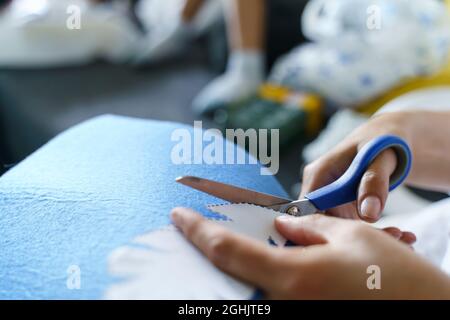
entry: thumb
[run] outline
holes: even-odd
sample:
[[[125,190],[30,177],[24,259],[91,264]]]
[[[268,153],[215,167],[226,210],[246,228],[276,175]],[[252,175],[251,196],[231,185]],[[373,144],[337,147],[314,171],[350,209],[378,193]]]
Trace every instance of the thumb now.
[[[346,220],[338,218],[326,216],[322,214],[316,214],[302,217],[296,217],[285,215],[278,217],[275,221],[275,226],[278,232],[283,236],[296,244],[305,246],[329,243],[333,238],[345,231],[347,226],[355,222],[355,221]]]
[[[380,154],[372,163],[364,174],[361,180],[358,193],[358,212],[361,219],[370,222],[374,222],[379,219],[389,193],[389,180],[396,167],[397,163],[395,152],[391,149],[387,149]]]

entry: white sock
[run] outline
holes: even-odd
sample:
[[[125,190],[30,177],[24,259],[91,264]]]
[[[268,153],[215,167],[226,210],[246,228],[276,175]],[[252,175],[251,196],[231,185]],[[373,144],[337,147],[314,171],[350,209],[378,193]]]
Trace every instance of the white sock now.
[[[255,93],[257,89],[264,79],[265,59],[262,51],[254,50],[240,50],[232,53],[229,60],[226,72],[206,86],[195,99],[193,103],[194,112],[201,113],[210,111],[222,105],[237,102],[250,96]]]

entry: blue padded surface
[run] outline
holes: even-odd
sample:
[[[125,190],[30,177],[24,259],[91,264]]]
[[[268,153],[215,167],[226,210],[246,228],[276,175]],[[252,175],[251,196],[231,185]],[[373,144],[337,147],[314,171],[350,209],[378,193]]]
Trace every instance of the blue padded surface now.
[[[175,143],[170,140],[171,134],[175,128],[191,128],[180,124],[136,119],[114,116],[102,116],[83,123],[61,134],[7,173],[0,180],[0,298],[91,299],[101,298],[105,287],[116,279],[109,278],[107,271],[107,256],[114,248],[128,243],[136,236],[168,224],[170,209],[175,206],[193,207],[208,216],[205,204],[221,203],[220,200],[175,183],[174,178],[183,175],[194,175],[234,184],[285,197],[285,193],[274,177],[260,175],[260,165],[173,165],[170,159],[170,152]],[[71,265],[78,265],[81,269],[81,290],[69,290],[66,285],[67,269]],[[232,143],[226,143],[226,148],[233,148]]]

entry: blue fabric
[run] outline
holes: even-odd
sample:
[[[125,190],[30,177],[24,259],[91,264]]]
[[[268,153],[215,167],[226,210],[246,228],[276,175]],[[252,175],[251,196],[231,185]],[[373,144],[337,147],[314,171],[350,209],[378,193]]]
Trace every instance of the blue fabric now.
[[[57,137],[0,178],[0,298],[91,299],[101,298],[105,288],[115,279],[109,278],[107,270],[107,256],[114,248],[128,243],[136,236],[168,224],[170,209],[175,206],[193,207],[208,216],[205,205],[222,201],[175,183],[175,177],[183,175],[194,175],[234,184],[285,197],[286,194],[273,176],[260,176],[260,165],[173,165],[170,159],[170,152],[175,143],[170,140],[171,134],[175,128],[192,128],[174,123],[151,121],[112,116],[102,116],[78,125]],[[81,290],[69,290],[66,285],[67,269],[71,265],[78,265],[81,270]],[[234,148],[228,142],[225,148]]]

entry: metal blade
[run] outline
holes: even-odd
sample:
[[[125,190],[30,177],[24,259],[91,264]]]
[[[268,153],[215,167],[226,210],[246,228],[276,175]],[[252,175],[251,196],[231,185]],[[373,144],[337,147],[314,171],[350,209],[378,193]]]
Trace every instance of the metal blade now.
[[[233,203],[248,203],[266,207],[290,203],[293,200],[286,199],[263,193],[257,192],[252,190],[241,188],[235,186],[193,176],[184,176],[176,179],[177,182],[208,194]]]

